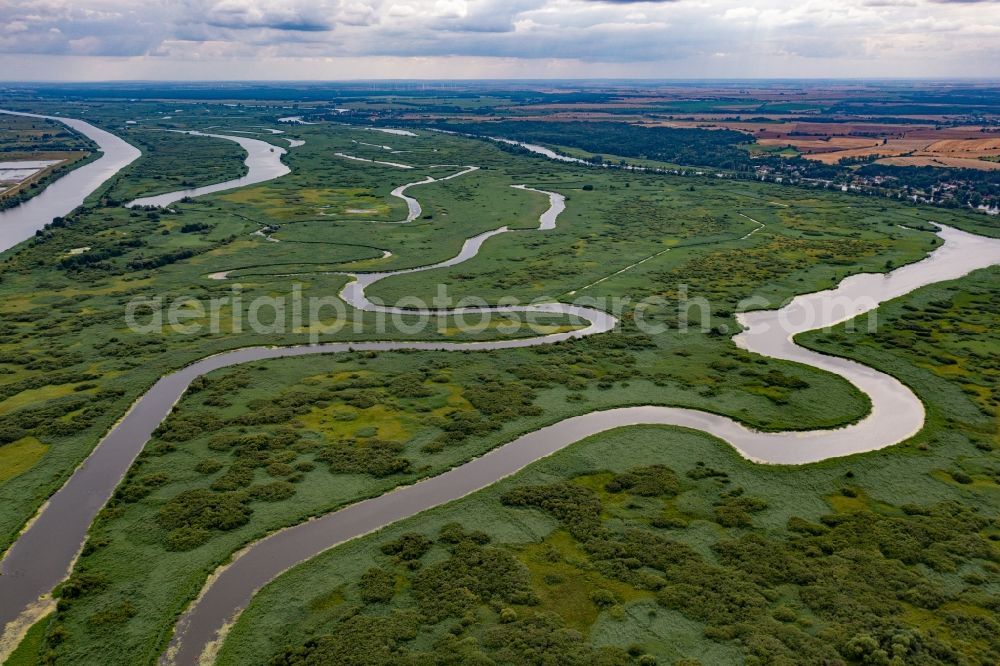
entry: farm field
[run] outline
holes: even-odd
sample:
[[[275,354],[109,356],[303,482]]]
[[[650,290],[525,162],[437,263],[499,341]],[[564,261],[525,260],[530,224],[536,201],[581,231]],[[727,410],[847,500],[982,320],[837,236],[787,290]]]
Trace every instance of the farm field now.
[[[590,412],[645,405],[699,410],[768,433],[842,428],[870,417],[870,396],[832,371],[747,351],[733,342],[746,312],[781,308],[797,295],[833,288],[851,275],[887,273],[920,261],[943,244],[935,225],[1000,239],[998,218],[973,210],[988,205],[999,148],[986,106],[961,106],[936,116],[856,97],[879,121],[844,121],[846,92],[812,88],[792,100],[765,90],[679,89],[538,92],[504,88],[408,96],[352,93],[343,102],[275,102],[265,84],[239,98],[187,98],[200,90],[151,87],[140,95],[124,84],[130,99],[12,97],[9,108],[80,117],[131,142],[143,155],[102,184],[81,207],[0,256],[0,556],[9,548],[108,432],[163,377],[225,351],[343,343],[335,352],[242,362],[196,377],[154,432],[93,522],[67,580],[0,644],[9,664],[155,664],[168,646],[178,619],[227,562],[268,535],[452,470],[528,433]],[[704,431],[635,425],[588,437],[478,492],[337,547],[288,571],[264,588],[211,652],[217,664],[550,663],[584,664],[987,663],[1000,658],[995,618],[1000,567],[997,269],[915,290],[878,308],[876,330],[842,325],[797,337],[806,348],[858,361],[900,380],[925,405],[926,421],[914,436],[880,451],[797,466],[755,464]],[[911,165],[936,188],[939,168],[985,173],[964,183],[981,196],[939,206],[850,188],[844,174]],[[247,153],[234,141],[186,134],[190,130],[253,138],[283,153],[286,176],[151,208],[124,206],[136,198],[220,183],[248,175]],[[766,179],[756,160],[804,161],[837,171],[827,178]],[[28,154],[40,129],[0,115],[0,145]],[[526,346],[488,349],[356,349],[368,343],[477,343],[522,340]],[[584,161],[600,154],[606,166],[558,162],[487,138],[495,135],[542,144]],[[579,306],[613,314],[618,324],[594,336],[584,315],[552,305]],[[93,147],[68,132],[56,138],[79,162],[93,157]],[[839,164],[887,147],[901,152],[871,164]],[[522,307],[478,322],[468,307]],[[355,293],[352,279],[394,272]],[[830,114],[837,121],[800,120],[802,114]],[[565,335],[557,344],[538,344],[543,335]]]
[[[0,114],[0,178],[0,210],[14,206],[36,194],[52,181],[74,168],[90,160],[95,147],[90,141],[56,121],[4,114]]]
[[[703,121],[671,122],[662,126],[731,129],[751,133],[757,145],[793,149],[806,158],[829,164],[836,164],[842,159],[874,158],[877,163],[905,166],[947,166],[959,168],[992,169],[991,163],[980,164],[1000,154],[1000,138],[993,137],[990,129],[981,126],[953,127],[942,128],[931,125],[900,125],[882,124],[790,122],[758,123],[717,121],[708,122]]]

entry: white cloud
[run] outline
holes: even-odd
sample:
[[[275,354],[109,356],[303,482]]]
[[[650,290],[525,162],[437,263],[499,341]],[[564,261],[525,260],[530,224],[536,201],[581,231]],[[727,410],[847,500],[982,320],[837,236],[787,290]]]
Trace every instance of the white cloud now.
[[[621,0],[185,0],[152,3],[148,0],[0,0],[0,53],[212,61],[225,73],[227,59],[364,59],[425,58],[420,64],[446,59],[453,70],[460,59],[481,64],[491,57],[499,63],[525,62],[526,71],[573,71],[573,77],[596,73],[599,63],[609,63],[616,71],[690,76],[759,74],[766,69],[772,75],[919,75],[935,73],[995,75],[1000,58],[1000,3],[917,0],[801,0],[795,4],[779,0],[686,0],[639,2]],[[402,67],[397,76],[418,76],[416,68]],[[734,70],[718,70],[721,60]]]
[[[433,14],[439,18],[465,18],[468,14],[468,3],[464,0],[436,0],[433,9]]]
[[[758,16],[759,12],[756,8],[747,6],[746,6],[728,8],[722,15],[722,20],[733,20],[737,21],[750,20],[754,19]]]

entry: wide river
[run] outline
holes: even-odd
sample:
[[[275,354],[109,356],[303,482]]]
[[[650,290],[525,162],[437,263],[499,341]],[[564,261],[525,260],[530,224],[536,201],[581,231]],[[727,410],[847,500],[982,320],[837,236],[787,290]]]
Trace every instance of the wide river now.
[[[285,149],[261,140],[245,137],[189,131],[183,132],[190,135],[223,139],[238,143],[247,153],[244,163],[248,169],[247,174],[239,178],[205,186],[140,198],[128,203],[128,207],[143,206],[164,207],[185,198],[191,198],[224,191],[272,180],[290,172],[289,167],[282,162],[281,157],[286,153]]]
[[[844,321],[927,284],[960,277],[976,269],[1000,263],[1000,242],[949,228],[940,229],[943,245],[919,262],[888,273],[850,276],[832,290],[797,297],[780,310],[748,313],[738,317],[745,330],[734,338],[735,343],[753,352],[808,364],[842,376],[871,397],[872,413],[854,425],[836,430],[778,433],[758,433],[729,418],[695,410],[650,405],[593,412],[560,421],[516,439],[450,471],[273,534],[249,546],[232,563],[220,569],[179,622],[164,661],[192,665],[261,587],[285,570],[340,543],[483,488],[584,437],[618,427],[643,424],[675,425],[703,430],[727,442],[747,458],[758,462],[798,464],[882,448],[907,439],[923,427],[924,411],[920,400],[897,379],[855,362],[818,354],[793,344],[794,334]],[[16,620],[65,577],[92,521],[153,432],[195,378],[217,369],[251,361],[320,353],[405,349],[467,351],[514,348],[545,344],[609,332],[618,324],[610,314],[587,307],[555,303],[498,309],[505,312],[540,312],[572,314],[589,322],[583,329],[522,339],[472,343],[408,342],[333,343],[296,347],[252,347],[211,356],[158,380],[133,406],[24,531],[0,564],[0,627],[14,621],[10,632],[24,626]],[[403,271],[353,274],[340,296],[359,310],[397,311],[372,304],[365,294],[366,287],[391,276],[452,266],[475,257],[490,238],[505,233],[537,233],[554,228],[565,205],[561,194],[530,190],[549,197],[549,208],[540,217],[538,231],[513,231],[503,227],[468,239],[458,255],[441,263]],[[161,201],[175,201],[189,193],[161,195]],[[260,176],[248,159],[251,170],[246,179]]]
[[[65,216],[84,202],[85,198],[120,170],[138,158],[142,154],[139,150],[114,134],[98,128],[82,120],[1,110],[0,113],[57,121],[84,135],[98,145],[102,154],[98,159],[73,170],[47,186],[44,191],[18,206],[0,212],[0,253],[28,239],[56,217]]]

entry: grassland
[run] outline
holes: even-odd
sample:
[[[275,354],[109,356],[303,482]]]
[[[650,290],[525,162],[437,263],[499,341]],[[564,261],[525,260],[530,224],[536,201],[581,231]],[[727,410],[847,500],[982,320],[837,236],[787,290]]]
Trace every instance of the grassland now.
[[[5,662],[5,666],[34,666],[41,661],[43,645],[49,617],[46,617],[31,627],[16,649]]]
[[[307,331],[261,334],[224,327],[196,335],[143,336],[124,328],[123,308],[131,297],[153,295],[202,299],[229,294],[238,277],[245,307],[255,296],[288,294],[297,281],[306,296],[336,294],[346,278],[322,273],[346,265],[382,270],[424,265],[454,256],[465,237],[501,226],[534,229],[546,198],[509,188],[518,182],[565,193],[569,204],[554,232],[511,234],[489,241],[481,257],[459,267],[387,281],[372,292],[391,302],[401,295],[433,296],[436,282],[447,283],[455,296],[569,297],[577,289],[594,296],[663,297],[666,304],[650,313],[657,322],[677,324],[681,285],[714,306],[706,332],[671,330],[647,337],[628,325],[615,334],[548,348],[477,354],[353,354],[259,363],[214,374],[183,399],[96,523],[47,638],[57,662],[152,663],[164,645],[173,620],[215,566],[243,544],[274,529],[447,468],[528,430],[582,411],[627,404],[670,404],[721,412],[763,429],[833,427],[863,416],[868,402],[842,380],[799,366],[752,357],[735,349],[723,332],[736,330],[732,315],[742,298],[758,295],[757,306],[779,304],[793,294],[829,286],[847,274],[915,261],[937,244],[923,228],[925,219],[996,234],[979,217],[712,178],[676,178],[570,167],[506,153],[487,143],[422,131],[417,138],[383,136],[349,127],[319,125],[294,128],[306,144],[289,152],[292,174],[276,181],[175,206],[178,213],[129,211],[114,205],[120,199],[159,190],[180,155],[167,148],[141,160],[68,221],[5,256],[0,293],[0,452],[34,438],[45,450],[33,466],[0,483],[0,544],[5,544],[131,402],[159,376],[204,355],[244,345],[306,343]],[[490,338],[495,332],[461,333],[449,319],[427,331],[380,333],[371,316],[358,314],[359,325],[322,340]],[[238,111],[196,109],[168,122],[152,105],[130,110],[130,116],[152,115],[158,128],[189,128],[208,123],[240,130],[266,121]],[[480,165],[476,173],[410,190],[424,205],[423,216],[409,225],[381,224],[405,217],[404,203],[387,195],[398,185],[457,171],[439,164]],[[207,499],[234,520],[178,524],[194,498]],[[336,158],[336,151],[414,165],[398,170]],[[582,288],[663,249],[670,251],[588,289]],[[112,105],[98,109],[108,127],[120,127],[124,116]],[[198,151],[231,150],[228,142],[183,143]],[[182,178],[210,178],[210,172],[195,164]],[[207,274],[232,270],[231,281],[208,280]],[[385,143],[405,152],[386,156],[390,151],[362,143]],[[314,274],[292,279],[274,274],[294,271]],[[84,245],[93,249],[79,258],[68,251]],[[279,243],[251,234],[264,227]]]
[[[757,466],[739,459],[725,444],[699,433],[660,427],[628,428],[589,438],[484,491],[337,548],[284,575],[261,592],[230,633],[217,663],[365,664],[491,660],[506,664],[558,658],[559,663],[660,664],[771,663],[989,663],[1000,655],[996,622],[1000,529],[996,519],[1000,497],[995,354],[998,326],[996,282],[1000,271],[991,268],[959,281],[929,287],[882,307],[879,333],[872,335],[843,328],[803,336],[810,346],[857,359],[903,378],[928,404],[928,426],[909,443],[884,451],[798,468]]]
[[[68,638],[59,646],[62,657],[80,663],[98,646],[106,664],[155,659],[173,617],[199,589],[208,573],[242,544],[275,529],[443,470],[537,427],[580,412],[626,404],[680,404],[739,415],[762,427],[804,427],[831,423],[819,405],[835,401],[859,415],[866,404],[832,378],[800,368],[788,371],[786,384],[807,384],[793,391],[767,382],[787,369],[776,363],[758,363],[735,351],[718,358],[716,349],[691,341],[682,358],[668,348],[653,347],[630,352],[566,345],[551,349],[467,355],[390,353],[360,359],[355,356],[287,359],[215,374],[183,401],[148,447],[111,505],[95,523],[88,546],[77,568],[84,576],[97,571],[105,582],[100,589],[65,604],[59,618]],[[179,500],[196,490],[261,498],[264,487],[282,493],[274,498],[249,500],[246,521],[234,529],[207,528],[190,545],[169,519]],[[101,631],[89,620],[102,609],[126,606],[135,610],[125,638],[116,624]],[[720,386],[718,369],[743,372],[739,386]]]
[[[90,152],[94,146],[84,137],[76,133],[61,123],[51,120],[14,115],[0,114],[0,153],[5,161],[13,155],[21,159],[43,159],[36,154],[54,152]]]
[[[122,137],[143,151],[143,158],[117,179],[106,195],[110,198],[126,202],[138,197],[164,193],[240,178],[247,170],[243,162],[247,155],[238,144],[227,140],[158,130],[130,129]],[[197,155],[197,159],[191,159],[191,155]]]

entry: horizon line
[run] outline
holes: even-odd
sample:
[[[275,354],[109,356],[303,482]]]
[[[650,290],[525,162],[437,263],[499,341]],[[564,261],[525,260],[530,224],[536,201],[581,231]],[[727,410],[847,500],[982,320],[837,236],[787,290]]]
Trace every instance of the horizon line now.
[[[404,83],[480,83],[503,82],[538,83],[567,82],[721,82],[767,81],[778,82],[859,82],[900,81],[943,82],[961,81],[994,82],[1000,84],[1000,76],[937,76],[933,77],[913,76],[832,77],[828,76],[806,77],[690,77],[678,76],[674,77],[568,77],[534,78],[511,77],[507,78],[472,78],[468,77],[442,78],[369,77],[364,78],[312,79],[150,79],[98,79],[84,80],[62,79],[0,79],[0,85],[61,84],[93,85],[99,84],[150,83],[158,84],[177,83],[277,84],[285,83],[312,84],[393,82]]]

